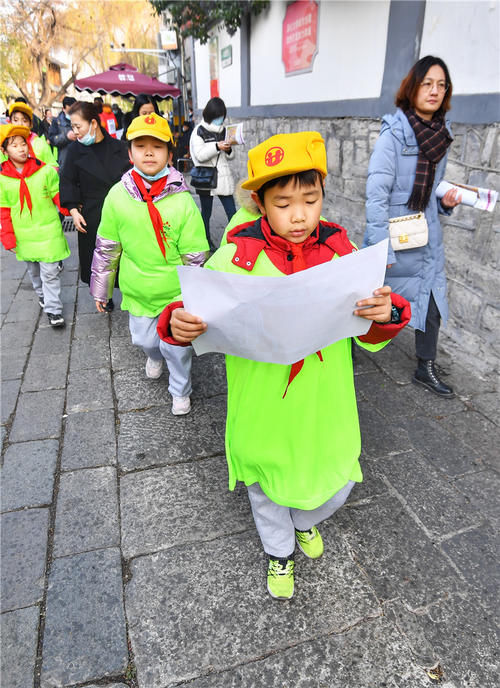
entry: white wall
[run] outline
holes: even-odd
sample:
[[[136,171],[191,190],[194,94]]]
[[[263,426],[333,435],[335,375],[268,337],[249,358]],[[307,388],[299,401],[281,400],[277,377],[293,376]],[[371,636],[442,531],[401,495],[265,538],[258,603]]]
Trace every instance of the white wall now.
[[[222,30],[218,31],[219,45],[219,86],[220,96],[224,101],[227,107],[239,107],[241,104],[241,71],[240,56],[241,36],[239,28],[233,36],[229,36],[226,31]],[[232,65],[224,68],[221,66],[220,57],[222,49],[228,45],[232,45]]]
[[[286,9],[286,2],[273,0],[268,11],[252,20],[251,43],[251,105],[310,102],[378,97],[381,89],[385,59],[388,22],[390,4],[389,0],[360,0],[319,2],[318,53],[315,58],[312,72],[293,76],[285,76],[282,54],[282,24]]]
[[[208,43],[202,46],[197,39],[194,46],[195,58],[196,84],[197,96],[197,107],[202,110],[210,97],[210,83],[209,68]]]
[[[493,0],[473,0],[459,1],[427,0],[420,56],[431,54],[442,58],[448,66],[453,83],[453,94],[491,93],[500,91],[500,2]]]
[[[240,54],[241,37],[239,29],[232,37],[221,27],[217,27],[210,35],[217,36],[218,40],[219,84],[219,95],[224,101],[227,107],[239,107],[241,103],[241,77]],[[208,44],[202,45],[196,40],[195,49],[196,79],[198,99],[198,108],[202,109],[210,98],[210,81]],[[232,45],[232,65],[222,68],[220,57],[222,48]]]

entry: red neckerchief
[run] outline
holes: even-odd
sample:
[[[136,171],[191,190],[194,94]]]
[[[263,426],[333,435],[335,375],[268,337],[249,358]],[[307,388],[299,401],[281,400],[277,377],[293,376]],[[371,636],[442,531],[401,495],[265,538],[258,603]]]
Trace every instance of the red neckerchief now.
[[[166,260],[166,253],[165,244],[169,245],[167,239],[163,226],[163,221],[160,213],[154,204],[152,200],[163,191],[166,185],[167,180],[167,176],[162,177],[154,182],[148,191],[145,186],[143,178],[134,170],[132,170],[132,176],[143,198],[147,203],[149,213],[155,233],[158,244],[163,256]]]
[[[271,247],[275,247],[280,251],[286,251],[287,255],[294,255],[291,262],[293,274],[306,269],[310,266],[306,260],[306,252],[311,258],[311,252],[307,250],[318,242],[319,230],[318,226],[305,241],[299,244],[292,243],[280,236],[273,233],[267,221],[267,218],[263,217],[261,224],[262,231],[268,243]],[[304,363],[304,358],[291,365],[288,381],[283,397],[284,399],[289,387],[293,380],[302,370]],[[322,363],[323,360],[321,351],[315,352]]]
[[[295,244],[274,233],[269,225],[266,217],[261,217],[261,229],[264,237],[268,245],[264,249],[273,263],[286,274],[292,274],[325,261],[325,257],[320,256],[320,252],[321,246],[318,242],[319,232],[318,226],[307,239],[300,244]],[[289,262],[288,257],[291,253],[293,256],[293,260]],[[331,255],[331,251],[327,250],[327,254]]]
[[[12,178],[20,179],[20,188],[19,192],[20,196],[20,214],[23,211],[25,199],[31,216],[32,212],[32,202],[28,187],[25,181],[25,177],[30,177],[33,173],[39,170],[45,163],[30,156],[23,167],[22,171],[20,173],[9,159],[2,164],[1,172],[3,175]]]
[[[236,243],[236,251],[232,261],[237,266],[250,272],[253,268],[260,252],[264,251],[274,266],[283,274],[288,275],[330,261],[335,253],[342,257],[356,250],[352,245],[347,236],[344,228],[334,223],[321,222],[323,226],[336,228],[341,231],[334,234],[324,242],[320,242],[320,229],[319,225],[305,241],[299,244],[294,244],[274,233],[268,223],[267,218],[264,216],[259,219],[262,238],[253,236],[239,238],[238,233],[254,224],[255,220],[236,227],[228,233],[228,243]],[[304,359],[292,364],[286,389],[283,398],[285,397],[291,383],[300,372],[304,364]],[[321,351],[317,351],[317,356],[323,361]]]

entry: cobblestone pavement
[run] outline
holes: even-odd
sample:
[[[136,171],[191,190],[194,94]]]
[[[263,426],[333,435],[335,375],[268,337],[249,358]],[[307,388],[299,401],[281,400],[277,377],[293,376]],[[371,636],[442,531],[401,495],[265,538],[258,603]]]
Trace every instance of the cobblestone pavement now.
[[[125,312],[97,315],[87,287],[77,281],[76,233],[67,234],[73,250],[62,274],[66,329],[53,331],[40,311],[23,264],[4,251],[1,257],[2,285],[2,687],[7,688],[55,687],[228,688],[423,688],[438,683],[447,688],[492,688],[498,685],[498,645],[495,606],[498,542],[498,464],[499,444],[497,379],[475,379],[444,356],[440,358],[460,396],[444,401],[409,383],[413,368],[411,332],[406,332],[377,356],[356,352],[355,367],[363,441],[364,483],[355,487],[346,506],[322,526],[326,555],[316,563],[297,554],[296,594],[290,602],[273,601],[265,591],[266,562],[257,538],[244,488],[228,493],[224,451],[225,376],[222,356],[206,355],[194,361],[193,412],[187,417],[172,417],[165,373],[158,382],[144,378],[144,355],[131,345]],[[219,235],[224,220],[216,201],[216,222]]]

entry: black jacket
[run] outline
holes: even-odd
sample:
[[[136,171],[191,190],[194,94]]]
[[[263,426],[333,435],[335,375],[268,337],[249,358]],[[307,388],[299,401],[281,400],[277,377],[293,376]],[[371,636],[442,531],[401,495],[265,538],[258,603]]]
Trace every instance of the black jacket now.
[[[59,151],[58,158],[59,167],[62,168],[65,161],[68,145],[73,142],[67,137],[68,132],[71,131],[71,122],[66,117],[64,111],[61,111],[57,117],[53,118],[49,128],[48,137],[51,145],[57,147]]]
[[[81,279],[89,284],[92,258],[97,230],[100,222],[103,203],[110,189],[131,166],[126,143],[111,137],[105,132],[103,142],[87,146],[76,141],[67,147],[67,153],[60,179],[60,197],[62,206],[69,209],[78,207],[86,222],[86,234],[78,233]]]

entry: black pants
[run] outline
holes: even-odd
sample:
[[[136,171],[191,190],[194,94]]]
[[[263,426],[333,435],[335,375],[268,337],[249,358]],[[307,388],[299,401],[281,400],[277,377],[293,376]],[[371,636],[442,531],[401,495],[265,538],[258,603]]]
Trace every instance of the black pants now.
[[[435,360],[436,356],[437,346],[440,324],[440,314],[431,292],[426,319],[425,332],[419,330],[415,330],[415,334],[416,354],[419,359],[426,360]]]
[[[210,248],[213,249],[214,245],[211,239],[210,234],[209,226],[213,205],[213,201],[214,197],[208,193],[204,194],[199,194],[201,206],[201,212],[205,228],[207,238]],[[236,211],[234,199],[232,195],[226,196],[219,195],[218,197],[222,204],[229,222]]]

